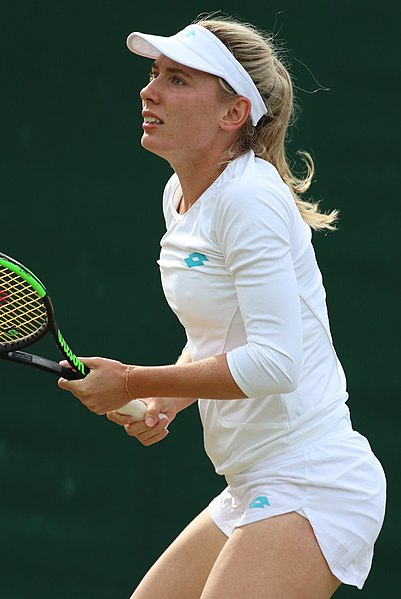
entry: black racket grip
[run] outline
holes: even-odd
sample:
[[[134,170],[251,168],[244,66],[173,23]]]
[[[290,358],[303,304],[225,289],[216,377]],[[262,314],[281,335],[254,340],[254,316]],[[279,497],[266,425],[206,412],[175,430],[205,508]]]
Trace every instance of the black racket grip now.
[[[77,372],[70,368],[62,366],[57,362],[26,352],[15,350],[17,351],[2,352],[0,357],[7,360],[18,363],[48,372],[69,380],[77,380],[85,377],[81,373]]]
[[[71,368],[63,367],[65,366],[60,366],[61,369],[60,376],[68,380],[78,380],[83,378],[85,377],[81,373],[77,372]]]

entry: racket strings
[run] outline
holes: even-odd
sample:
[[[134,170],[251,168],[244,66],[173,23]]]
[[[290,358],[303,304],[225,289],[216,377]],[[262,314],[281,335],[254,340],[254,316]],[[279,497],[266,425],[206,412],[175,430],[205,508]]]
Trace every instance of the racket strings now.
[[[47,313],[43,301],[29,283],[16,273],[0,265],[0,343],[15,343],[26,337],[37,334],[47,326]]]

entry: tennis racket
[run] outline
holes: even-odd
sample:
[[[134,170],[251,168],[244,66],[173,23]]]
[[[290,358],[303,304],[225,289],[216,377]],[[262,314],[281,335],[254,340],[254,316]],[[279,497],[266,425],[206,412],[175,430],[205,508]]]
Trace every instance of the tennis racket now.
[[[89,370],[69,347],[56,322],[52,302],[43,284],[33,272],[12,258],[0,252],[0,358],[24,365],[43,370],[69,380],[74,380],[83,378],[89,374]],[[48,333],[52,335],[61,354],[68,362],[72,368],[62,366],[56,362],[21,350],[34,344]],[[142,420],[146,411],[146,406],[138,400],[132,400],[126,405],[118,409],[119,413],[132,416],[138,420]]]

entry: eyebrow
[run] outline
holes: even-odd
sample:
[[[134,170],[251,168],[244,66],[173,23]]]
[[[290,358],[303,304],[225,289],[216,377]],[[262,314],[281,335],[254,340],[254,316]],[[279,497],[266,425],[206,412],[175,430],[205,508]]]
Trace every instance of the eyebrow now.
[[[166,71],[169,73],[177,74],[181,74],[192,79],[193,79],[189,72],[179,67],[166,67]],[[159,71],[159,66],[157,65],[157,61],[155,61],[152,65],[152,69],[158,69]]]

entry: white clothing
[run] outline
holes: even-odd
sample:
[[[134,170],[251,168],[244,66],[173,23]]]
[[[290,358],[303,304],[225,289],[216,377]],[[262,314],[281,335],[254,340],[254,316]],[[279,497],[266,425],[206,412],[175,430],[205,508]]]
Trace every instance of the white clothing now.
[[[349,429],[331,434],[311,444],[258,464],[247,471],[227,477],[228,487],[210,503],[208,511],[215,524],[228,536],[238,527],[267,518],[295,511],[309,520],[317,540],[331,571],[341,582],[362,588],[371,568],[374,544],[383,523],[386,494],[386,483],[382,467],[372,452],[366,439],[358,433]]]
[[[275,515],[295,511],[309,519],[324,555],[333,573],[343,582],[361,587],[370,569],[374,543],[382,525],[385,502],[385,477],[365,438],[352,430],[348,408],[345,376],[332,344],[322,279],[312,247],[310,229],[302,219],[291,194],[273,166],[250,152],[231,163],[183,216],[176,211],[182,193],[175,173],[166,185],[163,202],[167,230],[161,241],[160,267],[163,287],[167,300],[186,330],[188,350],[193,361],[226,353],[231,375],[249,399],[229,400],[198,399],[204,431],[205,448],[218,473],[224,475],[229,486],[209,505],[209,514],[227,536],[238,526]]]
[[[190,355],[193,361],[226,353],[230,371],[235,381],[249,399],[229,400],[200,399],[199,405],[205,438],[205,448],[218,473],[226,475],[237,474],[257,463],[305,444],[335,428],[348,414],[345,377],[332,343],[321,276],[311,243],[311,231],[302,219],[289,190],[272,165],[250,152],[229,164],[224,171],[183,216],[175,210],[181,195],[178,177],[174,174],[166,185],[163,202],[167,230],[161,242],[160,266],[163,287],[167,300],[186,330]]]

